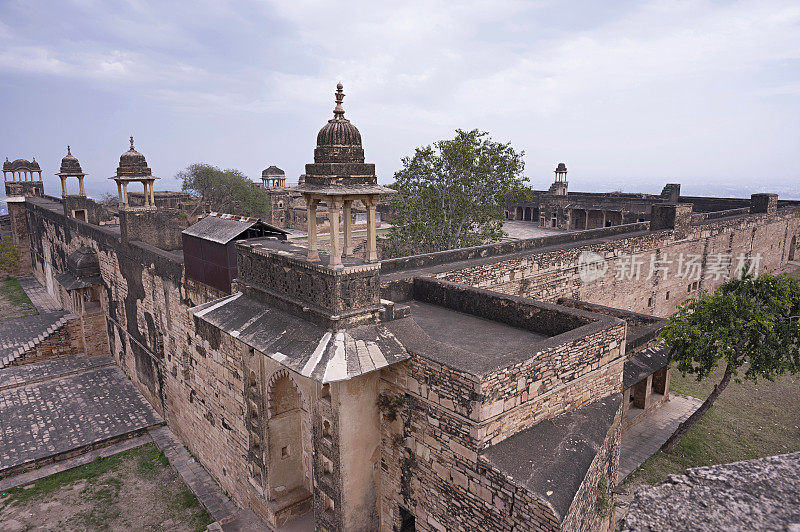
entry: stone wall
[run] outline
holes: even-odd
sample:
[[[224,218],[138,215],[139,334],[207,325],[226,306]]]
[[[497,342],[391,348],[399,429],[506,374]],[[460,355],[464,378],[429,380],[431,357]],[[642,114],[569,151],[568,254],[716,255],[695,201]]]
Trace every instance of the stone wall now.
[[[555,303],[561,297],[576,299],[657,316],[666,316],[674,312],[682,301],[697,294],[699,290],[709,290],[722,283],[726,277],[737,271],[739,254],[761,255],[760,272],[768,272],[780,267],[787,262],[791,238],[800,232],[800,222],[796,209],[786,209],[774,215],[757,214],[716,221],[698,226],[691,226],[691,232],[681,239],[671,230],[641,233],[626,238],[597,241],[576,247],[538,252],[503,260],[453,270],[438,274],[437,278]],[[579,260],[583,252],[592,252],[606,261],[608,268],[606,275],[588,283],[581,278]],[[687,258],[696,257],[700,273],[696,286],[691,285],[695,279],[676,276],[680,256],[684,257],[684,269],[688,268]],[[730,265],[724,266],[721,256],[731,257]],[[641,263],[639,276],[634,275],[635,263]],[[649,276],[651,260],[656,269],[653,276]],[[670,270],[665,277],[659,265]]]
[[[605,477],[605,495],[610,504],[612,481],[616,476],[619,448],[620,412],[615,416],[615,420],[578,491],[567,515],[561,520],[549,505],[512,478],[507,477],[481,456],[478,446],[482,429],[453,411],[448,398],[417,394],[414,375],[431,371],[427,361],[415,355],[406,363],[382,370],[382,394],[402,398],[402,404],[395,413],[384,411],[381,432],[381,530],[398,530],[401,522],[401,507],[414,515],[416,530],[608,530],[611,523],[611,510],[601,516],[598,509],[598,494],[601,477]],[[585,397],[573,390],[554,400],[548,417],[556,415],[566,406],[557,406],[567,397]],[[609,388],[618,392],[621,366],[613,370],[617,375],[616,385]],[[508,426],[511,435],[520,430],[520,426]],[[532,412],[538,409],[538,405],[525,410]]]

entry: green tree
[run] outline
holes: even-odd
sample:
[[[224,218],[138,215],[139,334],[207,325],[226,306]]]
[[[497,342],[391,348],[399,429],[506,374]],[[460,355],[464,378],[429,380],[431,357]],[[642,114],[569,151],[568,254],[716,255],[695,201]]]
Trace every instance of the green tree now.
[[[696,299],[687,300],[669,319],[662,336],[671,350],[670,359],[683,374],[693,374],[699,382],[724,367],[721,379],[699,409],[681,424],[662,447],[662,451],[671,452],[686,433],[711,407],[732,380],[750,379],[755,383],[759,377],[771,381],[787,372],[793,374],[800,370],[800,283],[786,276],[764,275],[757,277],[743,271],[741,277],[731,279],[723,284],[713,293],[703,293]]]
[[[391,257],[410,255],[484,244],[497,241],[503,237],[502,222],[503,208],[510,199],[521,194],[526,182],[522,176],[524,152],[514,150],[509,143],[493,142],[488,133],[476,130],[466,131],[458,129],[454,139],[442,140],[428,146],[417,148],[413,156],[402,158],[403,168],[395,173],[395,182],[391,187],[399,192],[391,198],[394,209],[395,224],[388,233],[384,256]]]
[[[264,218],[268,218],[270,207],[268,194],[238,170],[230,169],[223,170],[211,165],[196,162],[180,172],[176,175],[182,182],[182,189],[193,193],[200,197],[200,202],[207,205],[214,211]]]
[[[0,271],[5,272],[12,275],[16,274],[19,268],[20,258],[20,253],[18,248],[14,244],[11,238],[7,237],[0,237]]]

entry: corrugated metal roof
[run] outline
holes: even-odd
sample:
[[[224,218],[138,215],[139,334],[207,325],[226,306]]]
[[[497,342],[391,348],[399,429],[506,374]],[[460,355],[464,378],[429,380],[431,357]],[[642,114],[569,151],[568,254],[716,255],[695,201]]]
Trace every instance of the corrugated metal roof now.
[[[259,224],[272,232],[286,234],[283,230],[262,222],[259,218],[244,217],[226,214],[211,213],[207,216],[183,231],[184,234],[223,244],[227,244],[232,241],[237,239],[247,230]]]

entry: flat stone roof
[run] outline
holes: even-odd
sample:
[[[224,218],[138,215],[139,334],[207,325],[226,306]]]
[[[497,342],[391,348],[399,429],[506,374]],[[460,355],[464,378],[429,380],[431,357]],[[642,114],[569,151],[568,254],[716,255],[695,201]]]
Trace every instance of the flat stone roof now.
[[[614,394],[551,419],[542,421],[530,428],[520,432],[485,450],[480,456],[507,476],[511,477],[515,483],[526,488],[551,507],[559,520],[563,520],[592,462],[602,446],[621,404],[621,394]]]
[[[668,365],[669,361],[669,348],[664,344],[660,344],[646,348],[632,355],[625,361],[623,377],[623,389],[628,389],[643,379]]]
[[[531,331],[416,300],[401,303],[410,307],[411,317],[386,323],[387,328],[411,351],[454,368],[465,370],[474,374],[479,374],[491,369],[502,368],[533,357],[537,351],[536,344],[549,337]]]

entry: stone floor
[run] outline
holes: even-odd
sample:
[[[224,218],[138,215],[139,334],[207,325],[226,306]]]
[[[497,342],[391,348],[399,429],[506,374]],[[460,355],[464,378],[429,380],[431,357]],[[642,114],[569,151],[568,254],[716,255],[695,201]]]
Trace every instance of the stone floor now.
[[[538,227],[538,222],[513,220],[503,222],[503,230],[508,234],[510,239],[525,239],[553,235],[566,232],[562,229],[544,228]]]
[[[619,467],[618,482],[622,482],[627,476],[647,459],[659,450],[661,446],[669,438],[680,423],[686,419],[701,406],[703,400],[695,398],[672,393],[668,402],[660,407],[651,415],[623,433]]]
[[[30,364],[26,368],[31,378],[29,382],[20,378],[20,368],[8,368],[0,370],[0,382],[10,383],[0,391],[0,474],[20,468],[90,449],[96,446],[132,435],[164,422],[118,367],[111,365],[91,368],[81,371],[77,362],[70,363],[65,360],[79,357],[64,357],[63,366],[54,365],[52,361]]]
[[[61,305],[57,300],[47,292],[46,288],[39,284],[35,277],[30,276],[17,278],[20,284],[33,304],[34,304],[40,313],[61,310]]]

